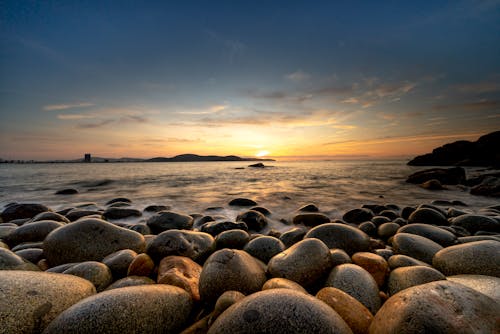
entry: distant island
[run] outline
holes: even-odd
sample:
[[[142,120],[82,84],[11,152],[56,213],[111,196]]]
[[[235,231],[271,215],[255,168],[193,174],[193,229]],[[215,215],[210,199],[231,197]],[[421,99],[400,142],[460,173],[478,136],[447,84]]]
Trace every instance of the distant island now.
[[[91,157],[93,158],[88,157],[89,161],[86,161],[86,157],[81,159],[65,160],[35,161],[37,160],[8,160],[0,159],[0,163],[80,163],[84,162],[99,163],[115,163],[138,162],[214,162],[235,161],[239,161],[243,162],[248,161],[275,161],[274,159],[266,158],[244,158],[233,155],[225,156],[221,156],[211,155],[205,156],[194,154],[182,154],[172,157],[158,157],[147,159],[123,157],[124,158],[113,158]]]

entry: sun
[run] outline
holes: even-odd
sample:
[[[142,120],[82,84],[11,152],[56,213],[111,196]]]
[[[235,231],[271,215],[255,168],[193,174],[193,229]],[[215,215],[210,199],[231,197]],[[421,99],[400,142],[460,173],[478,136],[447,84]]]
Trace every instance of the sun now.
[[[263,157],[269,155],[270,152],[266,150],[261,150],[263,151],[259,151],[256,155],[258,157]]]

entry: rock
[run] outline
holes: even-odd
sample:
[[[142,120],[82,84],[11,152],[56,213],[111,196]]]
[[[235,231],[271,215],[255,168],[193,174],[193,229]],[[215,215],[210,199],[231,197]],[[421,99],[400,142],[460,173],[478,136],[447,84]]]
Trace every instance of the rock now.
[[[28,242],[43,241],[48,234],[52,231],[60,227],[65,225],[64,223],[52,221],[44,220],[46,221],[39,221],[31,223],[27,223],[19,227],[10,233],[4,240],[9,246],[14,246],[23,242]]]
[[[299,284],[291,280],[283,278],[271,278],[265,282],[262,288],[262,290],[277,289],[281,288],[290,289],[297,291],[302,292],[307,294],[307,291]]]
[[[88,281],[78,277],[68,275],[40,272],[18,271],[2,270],[0,274],[0,305],[1,333],[40,333],[60,313],[79,301],[96,293],[94,286]]]
[[[477,291],[492,298],[498,303],[500,303],[500,278],[491,276],[481,275],[456,275],[452,276],[448,276],[446,280],[459,283]]]
[[[220,315],[210,328],[208,334],[241,333],[325,333],[352,333],[349,327],[333,309],[324,303],[313,297],[290,289],[272,289],[253,294],[228,308],[224,313]]]
[[[414,224],[418,223],[422,224],[439,225],[443,225],[445,226],[449,224],[445,216],[438,211],[430,208],[420,208],[411,213],[408,219],[408,224]]]
[[[18,226],[14,224],[10,225],[0,225],[0,239],[2,240],[4,240],[9,237],[7,236],[10,234],[18,228]],[[9,223],[4,223],[7,224]]]
[[[45,330],[44,334],[59,333],[100,333],[119,334],[128,333],[132,330],[138,333],[175,333],[184,328],[192,308],[192,302],[189,294],[180,288],[168,285],[142,285],[109,290],[98,294],[81,301],[60,314]]]
[[[130,207],[131,205],[130,203],[126,202],[117,202],[113,203],[109,205],[108,204],[108,208],[117,208]]]
[[[122,249],[130,249],[138,253],[143,252],[145,248],[145,242],[144,238],[141,234],[127,229],[121,228],[99,219],[84,219],[73,223],[65,225],[51,232],[45,239],[43,243],[44,252],[49,263],[53,266],[65,263],[87,261],[100,261],[108,255]]]
[[[176,256],[169,256],[162,259],[159,265],[157,282],[160,284],[167,284],[179,287],[188,292],[194,301],[199,301],[200,299],[199,287],[198,286],[202,267],[191,259],[186,257]]]
[[[500,234],[500,221],[497,220],[491,217],[481,215],[471,214],[466,214],[456,217],[451,220],[453,227],[458,226],[464,228],[471,233],[474,233],[480,230],[485,231],[490,231],[495,232]]]
[[[236,230],[231,230],[225,231],[217,235],[215,239],[216,249],[230,248],[233,249],[243,249],[245,245],[250,241],[250,237],[247,231],[239,229],[234,229]]]
[[[372,276],[366,270],[359,266],[354,264],[342,264],[333,268],[328,277],[325,286],[340,289],[356,299],[366,307],[373,315],[377,312],[381,305],[381,301],[379,295],[379,290],[376,282]]]
[[[330,249],[331,259],[332,259],[333,267],[334,267],[340,264],[348,263],[352,263],[351,257],[344,251],[341,249]]]
[[[42,249],[43,247],[43,242],[41,241],[37,242],[24,242],[17,245],[11,249],[14,252],[25,249],[32,248],[38,248]]]
[[[295,227],[285,232],[281,235],[279,239],[282,241],[285,246],[285,248],[288,248],[294,244],[302,240],[305,235],[307,232],[307,230],[301,227]]]
[[[388,282],[388,287],[390,295],[393,295],[402,290],[418,285],[428,283],[434,281],[441,280],[445,280],[446,278],[443,274],[435,269],[428,266],[409,266],[397,268],[391,271]]]
[[[305,212],[319,212],[319,208],[314,204],[307,204],[298,209],[298,211]]]
[[[367,308],[357,300],[343,291],[339,289],[331,287],[327,287],[322,289],[316,294],[316,298],[327,304],[340,315],[350,328],[354,334],[366,334],[373,319],[373,316]]]
[[[220,295],[226,291],[233,290],[242,292],[244,294],[250,294],[260,290],[266,280],[264,265],[244,251],[227,249],[222,249],[212,254],[205,262],[200,276],[199,287],[200,295],[202,301],[209,304],[214,303]]]
[[[110,207],[106,209],[102,215],[105,219],[109,220],[110,219],[121,219],[131,217],[138,217],[142,216],[142,212],[136,209],[120,207]]]
[[[376,249],[375,248],[374,253],[382,257],[387,261],[388,261],[390,257],[394,255],[392,249],[384,248],[382,249]]]
[[[444,248],[443,247],[431,240],[421,236],[407,233],[398,233],[393,237],[392,244],[395,253],[410,256],[416,259],[430,264],[432,263],[432,259],[437,252]]]
[[[429,266],[430,268],[430,264],[426,263],[427,262],[420,261],[409,256],[398,254],[394,255],[393,255],[388,259],[388,263],[391,270],[393,270],[400,267],[417,266]]]
[[[394,210],[389,210],[388,209],[381,211],[379,214],[380,216],[385,217],[391,220],[392,221],[397,220],[395,219],[401,218],[399,214]],[[372,220],[373,222],[373,217]],[[399,212],[399,209],[398,210]]]
[[[299,242],[282,252],[273,257],[268,264],[268,271],[272,277],[285,278],[296,282],[306,288],[311,287],[327,275],[332,266],[332,261],[328,247],[321,241],[314,238],[303,240]]]
[[[400,227],[400,225],[396,223],[390,222],[389,223],[385,223],[379,226],[377,230],[377,233],[380,238],[386,240],[395,235],[398,230]]]
[[[277,254],[285,250],[284,244],[278,239],[274,237],[268,236],[262,236],[253,239],[247,243],[243,250],[249,254],[267,264],[271,258]]]
[[[156,284],[156,282],[150,278],[149,277],[141,276],[128,276],[123,278],[122,278],[114,282],[105,289],[105,290],[109,290],[126,287],[143,285]]]
[[[435,179],[430,179],[430,180],[423,182],[420,186],[425,189],[430,190],[442,190],[446,189],[441,183],[439,180]]]
[[[237,223],[239,221],[243,222],[247,225],[249,230],[258,231],[262,230],[262,229],[268,225],[267,219],[263,214],[257,211],[250,210],[245,212],[238,215],[236,219]]]
[[[265,168],[266,166],[262,163],[256,163],[254,164],[248,165],[248,167],[257,168]]]
[[[464,183],[465,179],[465,170],[460,167],[456,167],[447,169],[440,168],[436,168],[419,171],[409,176],[406,181],[407,183],[422,184],[431,180],[435,180],[443,184],[453,185],[460,184]]]
[[[500,177],[488,176],[483,179],[481,183],[471,188],[470,193],[473,195],[480,195],[485,196],[500,197]]]
[[[238,291],[226,291],[218,298],[213,311],[209,318],[208,324],[210,325],[228,308],[239,301],[245,298],[245,295]]]
[[[12,204],[14,205],[7,206],[0,215],[0,217],[4,223],[15,219],[32,218],[38,214],[47,211],[52,211],[47,207],[40,204]]]
[[[171,209],[169,206],[161,205],[150,205],[143,209],[144,212],[150,212],[154,213],[162,211],[167,211]]]
[[[234,222],[228,221],[220,222],[212,221],[206,223],[202,225],[200,230],[213,236],[215,236],[214,237],[223,232],[231,230],[241,230],[248,231],[248,227],[246,223],[242,222]]]
[[[447,276],[464,274],[481,275],[500,277],[500,242],[489,240],[485,241],[479,241],[447,247],[436,253],[432,262],[433,266]]]
[[[256,207],[253,207],[249,210],[257,211],[265,215],[266,217],[271,215],[271,211],[268,209],[264,207],[258,206],[254,206]]]
[[[101,262],[109,267],[113,275],[113,279],[118,279],[127,276],[127,272],[131,262],[132,262],[137,255],[136,252],[130,249],[123,249],[125,250],[120,250],[109,255],[104,258]]]
[[[54,212],[46,211],[48,212],[43,212],[38,214],[30,220],[33,222],[45,220],[49,220],[54,221],[61,222],[65,224],[70,223],[70,220],[68,219],[64,216],[58,213]]]
[[[342,218],[344,221],[348,223],[359,224],[366,221],[370,221],[373,217],[374,215],[372,211],[366,208],[356,208],[345,213]]]
[[[62,273],[65,271],[78,264],[79,263],[67,263],[58,266],[52,267],[46,270],[47,272],[58,273]]]
[[[250,199],[244,198],[238,198],[231,200],[229,203],[230,206],[244,206],[242,207],[249,206],[256,206],[257,204],[256,202]]]
[[[80,209],[76,208],[78,209],[73,209],[70,211],[65,215],[67,219],[73,222],[85,217],[93,216],[98,215],[100,220],[102,212],[101,211]]]
[[[193,224],[193,218],[189,216],[169,211],[162,211],[157,213],[148,219],[146,223],[154,234],[158,234],[165,231],[174,229],[179,230],[188,230],[192,228]]]
[[[0,248],[0,271],[5,270],[18,270],[37,271],[39,270],[36,265],[33,264],[24,260],[23,258],[9,250],[4,248]],[[0,290],[1,293],[1,287]]]
[[[377,233],[377,226],[372,222],[366,222],[362,223],[358,226],[359,230],[360,230],[370,236],[375,236]]]
[[[115,198],[105,203],[106,206],[108,206],[115,203],[120,202],[129,203],[129,204],[133,202],[128,198],[120,197],[119,198]]]
[[[298,214],[293,217],[292,223],[295,225],[301,224],[308,227],[312,227],[328,223],[331,221],[329,217],[323,214],[319,213],[301,213],[303,214]]]
[[[376,315],[370,327],[370,334],[401,333],[494,333],[499,331],[499,323],[500,305],[490,298],[463,285],[449,281],[436,281],[406,289],[388,299]]]
[[[321,240],[330,248],[339,248],[344,250],[350,255],[362,251],[368,251],[370,248],[370,239],[368,235],[356,228],[347,225],[336,223],[328,223],[316,227],[312,229],[306,234],[304,238],[316,238]]]
[[[439,244],[444,247],[450,246],[456,244],[457,240],[456,236],[452,233],[448,231],[438,227],[432,225],[424,224],[411,224],[401,227],[398,231],[398,233],[406,233],[418,235],[429,239]]]
[[[24,260],[32,263],[35,264],[39,261],[44,258],[43,250],[38,248],[28,248],[26,249],[20,250],[14,253],[17,255],[23,258]]]
[[[150,276],[154,269],[155,264],[149,255],[145,253],[141,253],[134,258],[130,264],[127,271],[127,276]]]
[[[129,226],[129,229],[133,231],[137,232],[143,235],[149,235],[151,234],[151,230],[150,229],[147,225],[140,223],[138,224],[137,224]]]
[[[85,261],[70,268],[62,273],[65,274],[77,276],[85,279],[91,282],[95,287],[97,292],[103,291],[105,288],[111,284],[113,279],[112,274],[109,268],[104,264],[99,262],[93,261]]]
[[[491,240],[500,242],[500,234],[499,236],[487,235],[476,235],[474,236],[460,237],[457,239],[459,244],[467,243],[471,242],[487,240]]]
[[[71,195],[79,193],[77,192],[79,191],[73,188],[64,188],[66,189],[62,189],[55,192],[56,195]]]
[[[147,247],[147,252],[151,257],[154,260],[158,262],[163,258],[171,255],[186,256],[199,263],[201,263],[212,253],[215,248],[215,240],[209,233],[180,230],[169,230],[159,234]]]
[[[382,257],[373,253],[365,252],[357,252],[352,257],[352,262],[357,265],[361,267],[371,274],[375,280],[379,288],[383,286],[386,278],[389,273],[389,266],[386,260]]]

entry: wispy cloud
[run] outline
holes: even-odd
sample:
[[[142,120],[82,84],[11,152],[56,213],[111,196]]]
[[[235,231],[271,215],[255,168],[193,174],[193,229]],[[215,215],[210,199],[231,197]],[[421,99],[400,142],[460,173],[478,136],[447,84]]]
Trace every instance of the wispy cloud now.
[[[57,118],[61,120],[75,120],[88,119],[95,118],[95,115],[91,114],[60,114],[56,116],[58,117]]]
[[[469,111],[478,110],[486,110],[496,108],[500,105],[500,101],[496,100],[481,100],[483,101],[471,102],[466,102],[462,103],[450,104],[435,105],[432,109],[439,110],[471,110]]]
[[[478,94],[496,92],[500,92],[500,82],[475,82],[477,83],[472,83],[456,85],[453,88],[457,91],[461,93],[465,93]]]
[[[227,104],[216,104],[218,105],[213,105],[205,108],[194,110],[190,110],[176,111],[175,113],[179,114],[188,115],[202,115],[215,114],[223,111],[228,109],[230,106]]]
[[[114,120],[110,119],[105,119],[97,122],[87,123],[76,124],[78,125],[76,127],[80,129],[87,129],[100,128],[115,122]]]
[[[296,71],[292,73],[285,75],[285,78],[291,81],[298,83],[303,82],[309,80],[309,79],[311,76],[310,74],[299,69],[299,70]]]
[[[85,108],[95,106],[95,104],[91,103],[83,102],[81,103],[76,103],[60,104],[56,104],[43,106],[43,110],[48,111],[59,111],[76,108]]]

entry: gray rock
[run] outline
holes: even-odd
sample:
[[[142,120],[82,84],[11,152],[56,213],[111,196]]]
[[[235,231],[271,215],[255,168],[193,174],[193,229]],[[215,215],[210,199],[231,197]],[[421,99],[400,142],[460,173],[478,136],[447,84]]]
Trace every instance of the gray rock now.
[[[388,263],[391,270],[401,267],[416,266],[431,266],[428,263],[418,260],[406,255],[396,254],[397,255],[393,255],[388,259]]]
[[[301,241],[307,232],[307,230],[303,228],[299,227],[295,227],[285,232],[281,235],[279,239],[282,241],[286,248],[287,248],[300,241]]]
[[[0,238],[1,240],[5,240],[12,232],[18,228],[18,226],[14,224],[10,225],[0,225]]]
[[[19,244],[12,248],[13,253],[14,252],[25,249],[32,248],[38,248],[43,249],[43,242],[41,241],[37,242],[24,242]]]
[[[185,326],[192,308],[192,302],[188,293],[177,287],[160,284],[154,285],[146,285],[126,287],[105,291],[81,301],[60,314],[45,330],[44,334],[57,333],[99,333],[120,334],[133,332],[138,333],[177,333]]]
[[[421,236],[407,233],[397,233],[393,238],[392,243],[395,254],[400,254],[410,256],[421,261],[431,264],[432,263],[432,259],[437,252],[444,248],[443,247],[431,240]]]
[[[344,251],[341,249],[330,249],[330,251],[333,267],[342,264],[348,263],[352,263],[351,257]]]
[[[266,281],[265,266],[246,252],[239,250],[224,249],[217,251],[208,258],[204,264],[200,277],[199,284],[199,290],[202,301],[209,304],[215,303],[219,296],[226,291],[233,290],[241,292],[244,294],[250,294],[259,291]]]
[[[316,238],[321,240],[330,248],[339,248],[344,250],[350,255],[362,251],[369,251],[370,247],[370,237],[357,228],[347,225],[336,223],[328,223],[316,227],[312,229],[306,234],[304,238]]]
[[[436,253],[432,262],[433,266],[447,276],[463,274],[484,275],[500,277],[500,242],[489,240],[466,243],[448,247]]]
[[[81,209],[77,208],[71,210],[65,215],[67,219],[73,222],[85,217],[94,216],[98,216],[99,219],[103,217],[101,216],[102,212],[101,211],[93,210]]]
[[[398,231],[398,233],[408,233],[422,236],[431,240],[439,244],[444,247],[451,246],[457,242],[457,237],[452,233],[436,226],[425,224],[421,224],[417,223],[415,224],[411,224],[401,227]]]
[[[150,228],[153,234],[158,234],[165,231],[175,229],[179,230],[184,229],[188,230],[192,228],[193,224],[193,218],[189,216],[169,211],[161,211],[152,216],[147,220],[147,224]]]
[[[267,219],[264,214],[258,211],[250,210],[245,212],[238,215],[236,219],[236,221],[244,222],[248,227],[249,230],[256,231],[258,232],[268,225],[268,223]]]
[[[58,213],[49,211],[47,212],[43,212],[37,215],[31,219],[32,222],[44,220],[48,220],[60,222],[65,223],[65,224],[70,223],[70,220],[68,219],[64,216]]]
[[[154,213],[162,211],[167,211],[171,209],[169,206],[161,205],[150,205],[143,209],[144,212],[152,212]]]
[[[101,262],[104,264],[110,269],[115,280],[126,276],[130,264],[138,254],[134,251],[130,249],[123,249],[125,250],[120,250],[109,255],[104,258]]]
[[[272,289],[253,294],[233,305],[220,315],[210,328],[207,334],[242,333],[273,333],[277,334],[284,333],[353,333],[345,322],[331,307],[311,296],[289,289]]]
[[[415,334],[420,333],[498,333],[500,329],[500,305],[492,299],[465,286],[451,281],[435,281],[404,290],[388,299],[376,315],[370,327],[370,334],[403,333]]]
[[[30,223],[27,223],[19,227],[5,238],[4,241],[11,246],[14,246],[23,242],[30,242],[43,241],[48,234],[52,231],[66,224],[54,221],[47,220],[43,220]]]
[[[332,261],[329,248],[321,241],[314,238],[309,238],[301,241],[273,257],[268,264],[268,271],[272,277],[276,277],[285,278],[294,281],[307,288],[315,284],[325,276],[327,275],[332,266]]]
[[[50,265],[53,266],[65,263],[88,261],[100,261],[108,255],[122,249],[131,249],[139,253],[143,252],[145,248],[145,241],[143,236],[136,232],[123,228],[114,225],[99,219],[84,219],[77,222],[65,225],[51,232],[44,240],[43,247],[46,258]]]
[[[459,237],[457,240],[459,244],[462,244],[472,242],[488,240],[491,240],[500,242],[500,235],[496,236],[492,235],[475,235],[473,236]]]
[[[388,223],[384,223],[378,227],[377,232],[378,236],[383,239],[386,240],[395,235],[398,230],[400,227],[400,225],[396,223],[390,222]]]
[[[149,235],[151,234],[151,230],[150,229],[147,225],[140,223],[136,224],[127,227],[131,230],[139,233],[143,235]]]
[[[236,230],[231,230],[225,231],[217,235],[215,239],[216,249],[230,248],[233,249],[243,249],[245,245],[249,242],[250,236],[247,231],[239,229],[234,229]]]
[[[215,250],[215,239],[208,233],[183,230],[169,230],[159,234],[152,242],[148,244],[147,252],[155,262],[158,262],[163,258],[170,255],[186,256],[199,263],[201,263]]]
[[[113,279],[112,274],[109,268],[104,264],[99,262],[93,261],[85,261],[74,266],[64,271],[63,274],[74,275],[85,279],[91,282],[95,287],[97,292],[103,291],[105,288],[111,284]]]
[[[365,306],[372,314],[376,314],[381,305],[381,301],[379,295],[379,290],[376,282],[370,273],[358,265],[352,264],[342,264],[333,268],[328,277],[325,286],[330,287],[334,287],[343,291],[355,298]]]
[[[427,207],[421,207],[416,210],[409,215],[408,219],[408,223],[410,224],[421,223],[419,224],[441,225],[445,226],[450,224],[449,223],[446,218],[440,211]]]
[[[15,254],[21,257],[25,260],[35,264],[43,258],[44,258],[43,250],[39,248],[28,248],[26,249],[20,250],[15,252]]]
[[[94,286],[88,281],[78,277],[67,275],[41,272],[15,271],[6,270],[0,272],[0,320],[1,324],[0,333],[39,333],[60,313],[79,301],[96,293]]]
[[[329,223],[331,221],[329,217],[325,215],[324,214],[311,212],[312,213],[304,213],[298,214],[293,217],[292,223],[296,225],[301,224],[308,227],[313,227],[324,224]]]
[[[500,303],[500,278],[491,276],[481,275],[455,275],[453,276],[448,276],[447,280],[465,285],[466,286],[494,299],[498,303]]]
[[[406,267],[402,267],[392,270],[389,276],[388,285],[390,295],[393,295],[400,291],[408,288],[414,286],[427,283],[434,281],[441,280],[445,280],[446,278],[442,273],[433,268],[426,266],[410,266]]]
[[[481,215],[471,214],[466,214],[459,216],[452,219],[452,226],[458,226],[464,228],[470,232],[470,233],[474,233],[480,230],[485,231],[490,231],[500,233],[500,221],[497,220],[491,217]]]
[[[345,222],[350,223],[359,224],[366,221],[370,221],[373,217],[374,215],[372,211],[366,208],[356,208],[345,213],[342,218]]]
[[[8,222],[12,220],[27,218],[32,218],[38,214],[47,211],[52,211],[47,207],[40,204],[30,204],[27,203],[23,204],[14,204],[7,207],[4,210],[0,215],[3,222]]]
[[[145,276],[129,276],[122,278],[114,282],[105,289],[105,290],[109,290],[126,287],[133,286],[145,285],[152,284],[156,284],[156,282],[150,278]]]
[[[142,216],[142,212],[136,209],[123,207],[109,207],[104,211],[102,215],[105,219],[109,220],[110,219],[121,219],[131,217],[138,217]]]
[[[228,221],[220,222],[212,221],[206,223],[202,225],[200,230],[213,236],[215,236],[214,237],[223,232],[231,230],[241,230],[248,231],[248,227],[246,223],[242,222],[234,222]]]
[[[253,239],[247,243],[243,250],[245,251],[254,257],[264,262],[264,263],[268,263],[271,258],[285,249],[284,244],[278,239],[274,237],[268,236],[262,236]]]
[[[5,248],[0,248],[0,270],[20,270],[35,271],[39,271],[39,268],[35,265],[29,262],[24,260],[23,258],[9,250]]]

